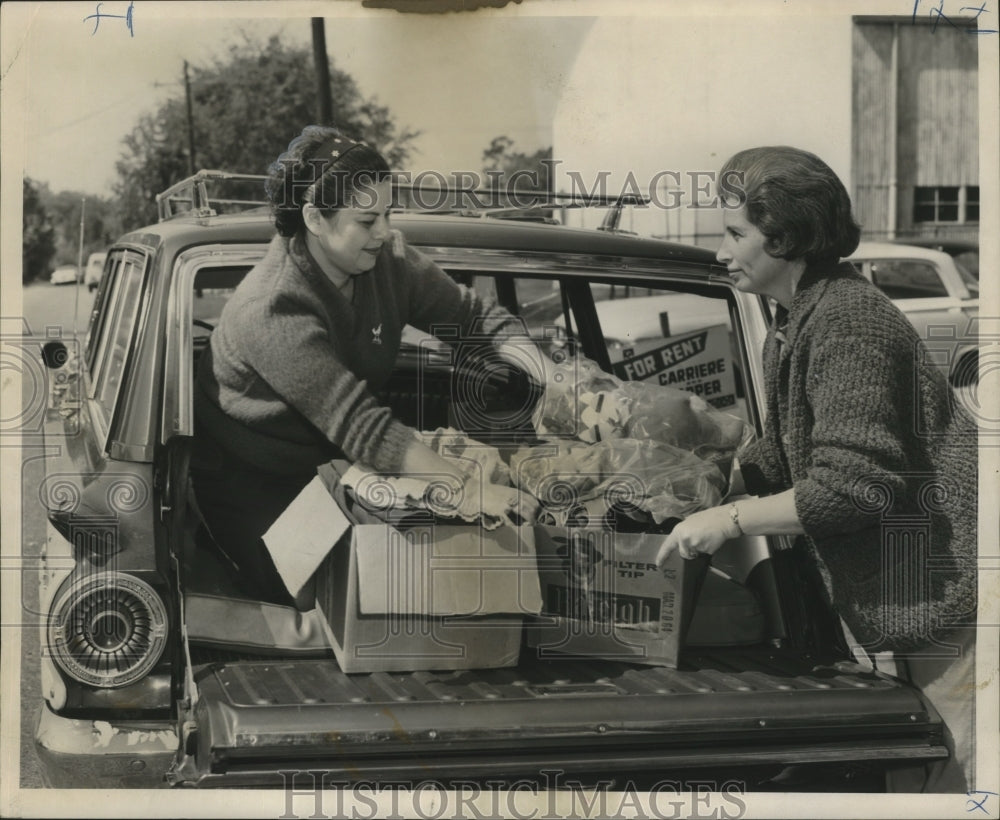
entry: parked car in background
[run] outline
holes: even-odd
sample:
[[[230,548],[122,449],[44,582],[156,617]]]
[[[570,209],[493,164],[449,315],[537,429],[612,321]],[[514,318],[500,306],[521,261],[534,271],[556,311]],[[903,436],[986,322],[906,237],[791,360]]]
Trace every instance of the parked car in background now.
[[[63,265],[55,269],[50,276],[50,282],[54,285],[75,284],[79,282],[79,273],[76,265]]]
[[[90,254],[87,261],[85,272],[84,281],[89,291],[94,292],[100,283],[105,263],[107,256],[107,252],[96,252]]]
[[[956,264],[967,271],[978,280],[979,276],[979,243],[975,240],[939,237],[908,237],[893,240],[895,243],[928,248],[945,252],[955,260]]]
[[[952,384],[957,387],[967,387],[978,382],[978,345],[975,323],[979,315],[979,281],[948,253],[931,248],[884,242],[862,242],[850,259],[861,272],[897,304],[915,326],[922,340],[926,343],[933,361],[945,370]]]
[[[517,666],[497,670],[343,673],[308,613],[253,601],[238,589],[193,506],[188,471],[193,454],[193,373],[228,297],[264,253],[275,232],[268,215],[214,215],[205,202],[197,209],[124,236],[112,248],[77,358],[50,341],[45,357],[64,389],[47,414],[46,445],[70,440],[74,446],[54,447],[38,497],[50,520],[41,585],[41,692],[24,692],[38,710],[37,750],[51,784],[108,788],[123,784],[286,787],[289,770],[311,771],[326,783],[432,778],[439,782],[540,783],[547,768],[584,782],[736,781],[753,790],[794,790],[782,774],[793,771],[802,790],[877,790],[885,768],[946,757],[941,719],[919,691],[900,680],[857,664],[817,584],[785,537],[743,536],[724,545],[711,561],[676,670],[586,657],[559,660],[523,648]],[[766,299],[737,290],[712,251],[649,238],[524,221],[402,212],[393,225],[451,275],[517,314],[547,352],[580,351],[609,373],[700,392],[759,432],[763,422],[764,384],[761,354],[770,316]],[[500,435],[530,434],[536,388],[501,364],[470,390],[453,358],[404,348],[381,398],[406,423],[430,430],[459,418],[494,413]],[[636,333],[621,332],[623,309]]]

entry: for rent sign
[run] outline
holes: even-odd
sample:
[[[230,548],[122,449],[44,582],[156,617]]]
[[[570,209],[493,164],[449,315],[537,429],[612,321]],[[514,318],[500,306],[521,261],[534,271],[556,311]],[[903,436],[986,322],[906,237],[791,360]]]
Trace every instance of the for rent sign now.
[[[728,329],[726,325],[716,325],[695,332],[663,339],[651,340],[626,349],[623,360],[612,362],[614,373],[621,379],[631,381],[654,381],[659,384],[685,390],[700,396],[715,407],[726,408],[735,405],[736,389],[730,353]]]

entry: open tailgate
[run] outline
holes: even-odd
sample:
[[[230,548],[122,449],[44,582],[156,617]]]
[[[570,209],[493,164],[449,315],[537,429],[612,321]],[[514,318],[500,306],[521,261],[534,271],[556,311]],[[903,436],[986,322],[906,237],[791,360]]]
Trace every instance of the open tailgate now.
[[[782,650],[755,648],[684,655],[679,670],[590,660],[532,661],[509,669],[432,672],[343,674],[333,659],[215,662],[195,667],[196,700],[184,723],[178,760],[168,778],[175,784],[207,786],[284,785],[281,772],[304,770],[326,773],[328,783],[368,779],[433,778],[440,781],[527,776],[553,766],[566,773],[669,771],[846,762],[924,760],[946,757],[939,717],[916,690],[892,678],[843,661],[828,665]]]

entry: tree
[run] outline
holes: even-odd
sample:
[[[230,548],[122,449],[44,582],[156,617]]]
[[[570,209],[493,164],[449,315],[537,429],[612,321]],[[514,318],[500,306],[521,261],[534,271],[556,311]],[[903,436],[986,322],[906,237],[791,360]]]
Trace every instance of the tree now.
[[[23,227],[22,250],[22,282],[26,283],[42,277],[48,272],[50,262],[56,251],[55,234],[51,220],[42,202],[38,186],[28,178],[23,180]]]
[[[84,209],[83,253],[84,263],[89,253],[106,250],[122,233],[114,202],[109,199],[74,191],[51,192],[46,185],[40,188],[42,201],[54,224],[55,234],[56,260],[57,264],[76,264],[80,251],[80,229],[81,209]]]
[[[552,158],[552,147],[542,148],[530,154],[515,150],[514,140],[504,135],[494,138],[483,154],[484,171],[492,174],[501,173],[500,180],[503,185],[513,184],[517,190],[551,192],[550,166]]]
[[[227,56],[204,68],[190,67],[196,167],[262,174],[304,125],[316,122],[314,70],[311,49],[286,47],[276,36],[263,45],[249,41],[231,48]],[[116,166],[118,178],[115,188],[125,229],[156,221],[155,195],[188,175],[187,113],[182,90],[154,113],[144,115],[124,141],[124,150]],[[391,165],[397,167],[407,160],[417,132],[397,127],[389,109],[373,98],[364,98],[351,77],[331,64],[330,75],[336,124],[347,136],[365,141],[382,151]]]

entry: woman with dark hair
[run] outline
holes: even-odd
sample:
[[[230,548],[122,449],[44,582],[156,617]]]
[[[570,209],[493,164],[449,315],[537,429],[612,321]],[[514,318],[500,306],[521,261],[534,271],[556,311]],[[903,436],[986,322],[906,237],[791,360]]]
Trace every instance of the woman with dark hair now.
[[[429,332],[435,324],[488,335],[503,352],[504,341],[523,334],[523,327],[506,311],[490,305],[453,280],[390,227],[391,172],[382,155],[328,127],[307,126],[270,168],[266,189],[277,231],[264,258],[249,272],[228,301],[198,369],[195,392],[195,445],[192,475],[196,498],[211,535],[236,566],[244,590],[264,601],[291,602],[261,537],[315,474],[317,465],[341,457],[389,474],[431,475],[453,483],[456,499],[462,493],[462,472],[422,443],[374,397],[392,372],[406,323]],[[532,520],[538,508],[534,499],[509,487],[477,487],[486,514]]]
[[[726,540],[741,535],[796,535],[832,604],[860,645],[870,653],[892,651],[908,662],[910,676],[943,716],[952,759],[921,768],[921,783],[905,782],[905,772],[890,773],[890,783],[899,790],[963,791],[972,784],[973,629],[976,602],[977,428],[970,415],[957,403],[943,373],[931,363],[913,326],[892,302],[841,258],[855,251],[860,235],[846,190],[832,170],[813,154],[789,147],[762,147],[739,152],[721,170],[720,187],[736,193],[736,201],[724,203],[724,238],[716,258],[726,266],[737,289],[770,297],[778,304],[764,349],[767,418],[762,437],[739,453],[739,473],[730,496],[754,495],[692,515],[675,528],[660,551],[660,562],[676,549],[685,558],[714,553]]]

